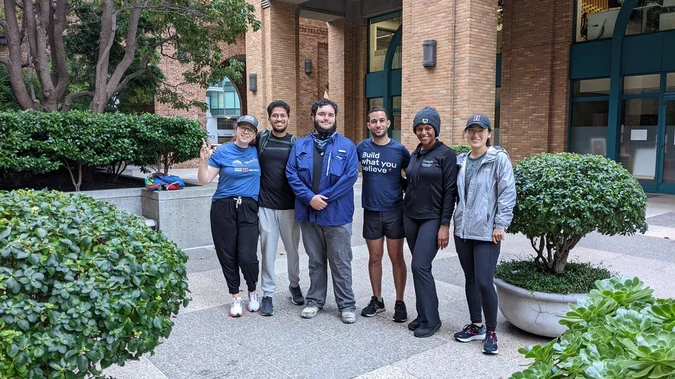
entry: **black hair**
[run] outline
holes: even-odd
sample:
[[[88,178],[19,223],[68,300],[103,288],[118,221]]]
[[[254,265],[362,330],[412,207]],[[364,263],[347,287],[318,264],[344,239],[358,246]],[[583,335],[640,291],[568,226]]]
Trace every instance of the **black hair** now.
[[[328,99],[324,98],[313,103],[312,107],[311,108],[312,115],[315,116],[318,109],[318,108],[329,105],[333,107],[334,111],[335,111],[336,116],[338,112],[338,107],[336,103]]]
[[[269,104],[267,108],[268,118],[271,117],[272,112],[274,108],[281,107],[285,110],[288,116],[290,117],[291,112],[291,108],[290,107],[287,103],[281,100],[275,100]]]
[[[370,120],[370,116],[372,113],[379,112],[384,112],[388,120],[388,117],[387,112],[385,108],[379,105],[375,105],[368,111],[366,121],[369,122]]]

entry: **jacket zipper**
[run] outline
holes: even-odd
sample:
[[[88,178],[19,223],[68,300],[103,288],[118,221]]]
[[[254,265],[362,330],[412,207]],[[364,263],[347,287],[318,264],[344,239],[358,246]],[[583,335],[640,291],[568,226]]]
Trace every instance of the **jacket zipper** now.
[[[326,176],[329,176],[330,165],[331,161],[332,153],[329,153],[328,161],[327,163],[327,167]]]

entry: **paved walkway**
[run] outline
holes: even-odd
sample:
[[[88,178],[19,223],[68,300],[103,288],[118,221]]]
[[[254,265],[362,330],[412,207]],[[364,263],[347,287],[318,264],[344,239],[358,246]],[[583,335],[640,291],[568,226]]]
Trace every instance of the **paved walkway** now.
[[[357,322],[351,326],[341,323],[330,287],[326,306],[313,320],[300,319],[301,306],[292,305],[287,291],[286,260],[281,245],[276,265],[278,290],[274,297],[275,314],[272,318],[246,312],[239,320],[228,317],[229,297],[213,248],[207,247],[189,250],[188,272],[192,301],[175,319],[175,326],[169,339],[156,348],[156,355],[106,370],[106,374],[121,378],[135,379],[192,378],[323,378],[508,378],[510,374],[523,368],[529,362],[517,353],[518,348],[547,340],[518,330],[509,324],[500,314],[498,321],[500,352],[499,356],[486,356],[480,353],[480,343],[461,344],[452,340],[452,334],[468,322],[468,309],[464,297],[463,276],[452,241],[450,246],[439,253],[434,263],[443,326],[435,336],[423,339],[415,338],[405,325],[392,323],[394,290],[390,263],[384,258],[383,292],[387,310],[373,318],[357,317]],[[675,297],[675,286],[670,276],[675,270],[675,196],[650,195],[647,213],[650,228],[646,234],[632,237],[589,235],[573,250],[572,259],[602,263],[614,271],[629,276],[637,276],[653,288],[657,297]],[[359,310],[368,303],[371,293],[367,270],[368,253],[362,236],[362,212],[358,210],[353,225],[353,284]],[[533,253],[528,240],[522,236],[507,235],[502,251],[502,259],[525,257]],[[405,298],[410,318],[414,317],[414,293],[410,268],[410,254],[406,246],[406,257],[408,264],[408,281]],[[301,257],[301,285],[305,292],[308,286],[307,260],[303,250]],[[360,192],[356,192],[356,202],[360,207]]]

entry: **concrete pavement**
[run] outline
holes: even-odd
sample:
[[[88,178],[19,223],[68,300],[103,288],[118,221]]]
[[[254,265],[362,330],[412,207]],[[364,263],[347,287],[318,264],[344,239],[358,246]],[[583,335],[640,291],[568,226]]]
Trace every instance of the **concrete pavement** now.
[[[192,301],[175,319],[175,326],[169,339],[156,348],[155,355],[106,370],[106,374],[125,379],[209,378],[507,378],[511,373],[523,369],[528,363],[516,349],[535,343],[544,343],[546,339],[523,332],[510,325],[500,314],[498,320],[500,351],[499,356],[484,356],[479,342],[464,344],[453,341],[452,334],[468,322],[468,310],[464,296],[464,279],[451,238],[450,246],[437,254],[433,270],[437,284],[443,326],[435,336],[423,339],[415,338],[405,324],[392,323],[394,292],[391,265],[387,258],[383,259],[383,294],[387,310],[370,319],[358,315],[356,324],[346,325],[340,322],[338,311],[330,287],[326,306],[313,320],[300,319],[301,306],[292,305],[287,290],[286,261],[281,242],[276,262],[277,292],[274,297],[275,315],[270,318],[247,312],[239,319],[228,318],[230,298],[212,246],[185,251],[191,257],[187,265]],[[649,195],[647,214],[650,228],[646,235],[605,237],[595,233],[584,238],[572,252],[572,259],[604,264],[611,270],[627,276],[637,276],[654,289],[657,297],[675,297],[675,287],[670,276],[675,270],[675,196]],[[357,210],[353,225],[353,283],[359,312],[369,301],[371,292],[367,269],[368,252],[361,234],[363,220],[360,205],[360,191],[356,190]],[[508,235],[502,246],[501,259],[527,257],[534,253],[527,239],[520,235]],[[410,253],[406,245],[405,254],[408,265],[408,280],[405,297],[410,320],[415,317],[413,284],[410,269]],[[301,285],[304,292],[308,289],[307,257],[301,250]]]

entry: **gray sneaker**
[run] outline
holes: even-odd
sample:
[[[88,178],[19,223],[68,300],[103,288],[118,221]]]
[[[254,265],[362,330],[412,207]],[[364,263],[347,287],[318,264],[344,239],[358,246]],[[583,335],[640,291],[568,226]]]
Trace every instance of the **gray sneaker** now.
[[[262,298],[262,300],[260,310],[260,314],[263,316],[272,316],[274,313],[273,302],[272,297],[267,296]]]
[[[293,304],[298,305],[302,305],[306,302],[303,296],[302,291],[300,287],[293,287],[289,285],[289,291],[291,295],[291,300]]]
[[[343,323],[347,324],[351,324],[355,323],[356,319],[356,313],[351,311],[345,311],[341,313],[341,318]]]

